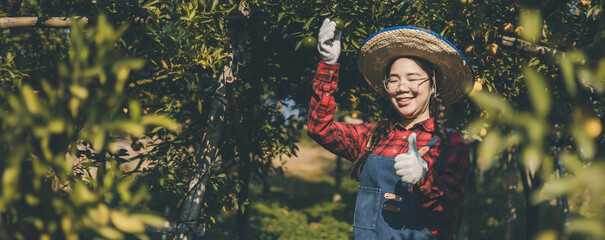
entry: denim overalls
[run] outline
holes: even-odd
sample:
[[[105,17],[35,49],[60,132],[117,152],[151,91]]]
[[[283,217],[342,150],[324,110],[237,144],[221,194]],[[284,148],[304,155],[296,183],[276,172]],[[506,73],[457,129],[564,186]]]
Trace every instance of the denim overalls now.
[[[361,240],[384,239],[394,239],[427,240],[436,238],[428,229],[417,215],[413,198],[411,192],[411,185],[401,181],[401,177],[395,173],[394,164],[394,157],[389,157],[370,154],[363,167],[360,180],[354,216],[354,239]],[[437,137],[419,151],[423,154],[440,139]]]

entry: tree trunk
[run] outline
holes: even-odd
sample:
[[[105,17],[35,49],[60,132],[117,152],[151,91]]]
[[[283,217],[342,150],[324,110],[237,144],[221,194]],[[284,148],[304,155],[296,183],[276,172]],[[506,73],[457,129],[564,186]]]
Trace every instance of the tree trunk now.
[[[506,216],[505,235],[504,240],[512,240],[517,239],[515,236],[515,230],[514,225],[516,221],[517,217],[516,209],[515,204],[515,200],[517,192],[517,173],[516,164],[514,160],[514,150],[512,147],[508,149],[506,177],[507,185],[507,209]]]
[[[241,166],[240,173],[242,184],[240,191],[238,194],[238,205],[240,209],[237,212],[236,222],[237,232],[236,239],[241,240],[247,240],[248,238],[249,212],[246,208],[242,208],[249,197],[249,192],[251,172],[251,159],[249,153],[247,151],[242,154],[240,158],[242,162]]]
[[[240,157],[241,165],[240,175],[243,184],[238,195],[238,204],[241,209],[237,212],[236,225],[237,232],[236,239],[241,240],[247,240],[249,231],[249,211],[247,207],[243,207],[245,202],[249,200],[249,191],[252,172],[253,161],[263,161],[259,155],[262,150],[258,143],[251,141],[257,133],[252,129],[246,127],[246,123],[258,121],[258,117],[264,117],[255,112],[254,108],[248,106],[262,106],[264,101],[263,97],[262,80],[265,76],[264,66],[266,52],[264,48],[263,36],[264,37],[265,22],[259,11],[252,9],[245,16],[249,17],[246,23],[243,27],[243,32],[240,37],[241,42],[245,42],[249,33],[250,36],[250,54],[249,65],[244,69],[247,77],[246,79],[249,84],[245,93],[241,94],[240,98],[242,105],[247,107],[238,108],[241,110],[241,121],[238,125],[239,131],[242,135],[241,141],[239,149],[242,153]],[[265,180],[268,173],[262,173],[261,177],[264,183],[263,195],[267,197],[269,184]],[[270,161],[264,165],[271,165]]]
[[[0,18],[0,29],[17,28],[45,27],[52,28],[69,28],[73,19],[78,20],[82,25],[87,25],[89,20],[85,17],[72,17],[74,18],[66,17],[10,17],[6,17],[4,18]]]
[[[239,37],[229,64],[225,65],[223,72],[219,78],[219,85],[215,92],[215,96],[207,124],[206,130],[202,138],[203,151],[201,155],[196,154],[196,160],[198,163],[194,175],[191,180],[187,196],[181,206],[180,222],[176,238],[182,240],[194,239],[203,236],[205,230],[203,224],[199,230],[197,223],[207,184],[213,168],[217,165],[216,159],[218,155],[218,147],[221,140],[221,135],[225,120],[225,115],[227,108],[227,88],[232,86],[232,82],[238,71],[237,69],[243,58],[245,42],[247,35],[247,29],[244,27]],[[249,15],[249,10],[247,4],[240,2],[239,11],[246,19]],[[195,232],[201,232],[202,236],[196,236]]]
[[[201,155],[197,154],[196,161],[198,164],[189,184],[189,188],[187,196],[180,207],[181,209],[180,218],[181,224],[179,224],[177,238],[182,240],[189,239],[195,239],[194,233],[198,228],[197,222],[199,217],[202,201],[212,169],[215,165],[222,131],[225,119],[225,114],[227,107],[226,100],[227,76],[231,73],[230,65],[226,65],[224,70],[219,80],[219,86],[216,91],[215,96],[207,124],[206,130],[203,135],[202,140],[203,151]]]
[[[523,185],[523,189],[526,206],[526,239],[533,239],[538,232],[539,222],[539,218],[540,210],[539,205],[532,204],[531,197],[532,193],[541,185],[541,178],[537,175],[532,176],[531,172],[520,165],[518,165],[519,171]]]

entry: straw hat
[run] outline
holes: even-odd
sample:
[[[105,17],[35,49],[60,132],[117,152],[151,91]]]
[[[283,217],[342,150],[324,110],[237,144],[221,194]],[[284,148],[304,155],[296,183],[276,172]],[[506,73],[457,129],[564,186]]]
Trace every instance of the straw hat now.
[[[430,62],[435,70],[437,77],[437,88],[438,94],[442,97],[444,104],[449,105],[459,100],[472,90],[473,82],[473,73],[470,64],[464,55],[453,44],[443,37],[436,33],[419,27],[401,26],[382,30],[374,34],[365,40],[360,48],[357,61],[360,71],[364,78],[377,92],[386,97],[388,96],[382,81],[385,77],[387,65],[393,58],[403,56],[413,56],[425,59]]]

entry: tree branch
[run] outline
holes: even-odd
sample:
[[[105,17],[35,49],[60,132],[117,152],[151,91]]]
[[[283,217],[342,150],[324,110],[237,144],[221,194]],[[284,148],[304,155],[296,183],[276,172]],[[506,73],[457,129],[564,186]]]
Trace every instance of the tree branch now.
[[[44,17],[5,17],[0,19],[0,29],[19,28],[43,27],[50,28],[67,28],[71,26],[71,23],[74,19],[85,25],[89,24],[88,23],[88,17],[52,17],[48,18]]]
[[[501,40],[501,44],[504,46],[512,47],[523,51],[528,52],[534,53],[543,56],[554,56],[559,55],[565,53],[560,51],[543,46],[531,43],[527,41],[513,37],[507,36],[500,36]]]
[[[165,221],[164,226],[162,227],[157,227],[145,226],[145,232],[150,233],[169,235],[175,235],[179,232],[178,231],[179,224],[184,224],[173,221]],[[192,235],[196,237],[201,237],[204,235],[205,231],[205,225],[203,224],[196,224],[192,225],[193,229],[190,230]]]

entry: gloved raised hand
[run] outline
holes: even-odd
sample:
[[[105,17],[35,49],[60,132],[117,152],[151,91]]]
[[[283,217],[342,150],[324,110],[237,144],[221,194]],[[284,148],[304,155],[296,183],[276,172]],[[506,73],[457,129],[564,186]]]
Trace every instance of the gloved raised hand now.
[[[408,152],[400,154],[395,157],[395,162],[394,167],[398,176],[400,176],[402,181],[407,183],[414,184],[421,180],[425,175],[428,167],[428,163],[419,155],[416,145],[416,133],[411,133],[408,139]]]
[[[321,61],[330,64],[336,64],[341,50],[341,31],[336,30],[336,23],[328,18],[326,18],[320,28],[318,36],[318,50],[321,56]]]

